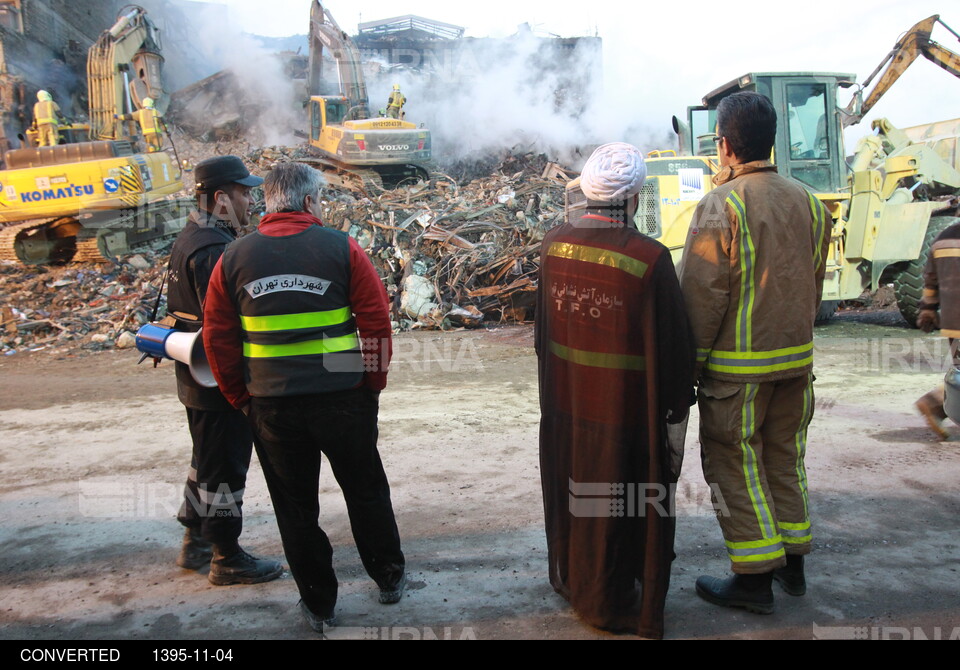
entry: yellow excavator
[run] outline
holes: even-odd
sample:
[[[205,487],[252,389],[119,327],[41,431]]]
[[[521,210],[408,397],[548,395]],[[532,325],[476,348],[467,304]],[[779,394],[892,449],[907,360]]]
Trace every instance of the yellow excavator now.
[[[310,16],[310,41],[308,81],[310,130],[309,142],[315,153],[313,158],[299,159],[322,170],[332,184],[355,191],[366,191],[372,186],[389,188],[400,183],[428,178],[427,165],[431,157],[431,138],[429,129],[401,119],[371,117],[367,92],[359,51],[349,35],[341,29],[332,16],[317,0],[312,1]],[[337,84],[333,86],[323,76],[323,48],[328,50],[336,64]]]
[[[63,263],[71,261],[97,261],[123,254],[139,245],[174,234],[181,229],[193,204],[188,200],[169,197],[183,188],[179,166],[166,152],[145,153],[135,148],[137,125],[115,118],[142,106],[146,97],[165,103],[160,77],[162,59],[159,46],[159,33],[142,8],[131,4],[121,10],[114,25],[103,33],[88,52],[89,128],[77,127],[94,139],[42,147],[30,146],[6,152],[0,182],[0,260],[17,260],[26,264]]]
[[[857,298],[865,291],[892,282],[900,310],[907,322],[914,325],[923,288],[922,273],[931,242],[945,227],[959,220],[960,178],[960,119],[899,130],[884,118],[872,122],[875,133],[862,139],[849,166],[844,159],[843,129],[860,121],[910,64],[921,54],[960,78],[960,57],[930,39],[931,30],[938,22],[960,39],[936,14],[920,22],[906,32],[844,109],[837,104],[839,90],[856,86],[854,75],[823,72],[748,73],[706,94],[701,105],[688,108],[687,122],[672,119],[680,141],[679,151],[654,152],[647,160],[648,174],[636,220],[637,228],[665,244],[678,262],[698,200],[713,187],[711,178],[719,170],[714,142],[717,104],[725,97],[740,90],[758,91],[771,99],[780,118],[772,157],[780,173],[801,182],[827,204],[833,215],[832,241],[819,319],[829,318],[839,301]],[[886,65],[883,74],[867,96],[863,91]]]

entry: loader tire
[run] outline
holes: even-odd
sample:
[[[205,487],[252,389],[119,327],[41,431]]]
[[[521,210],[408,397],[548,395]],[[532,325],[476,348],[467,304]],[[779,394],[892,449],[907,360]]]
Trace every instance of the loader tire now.
[[[898,308],[908,325],[915,328],[924,287],[924,270],[932,244],[941,232],[954,223],[960,222],[960,218],[939,216],[941,217],[931,217],[924,239],[919,257],[906,263],[903,268],[893,279],[893,286]]]
[[[821,325],[830,321],[834,316],[838,308],[840,301],[834,300],[822,300],[818,312],[815,318],[815,325]]]

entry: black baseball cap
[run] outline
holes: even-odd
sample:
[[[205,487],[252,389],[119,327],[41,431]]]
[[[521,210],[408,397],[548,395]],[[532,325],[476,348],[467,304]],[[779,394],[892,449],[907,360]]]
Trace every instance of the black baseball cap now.
[[[234,155],[226,155],[206,159],[198,163],[195,167],[196,187],[198,191],[211,191],[217,187],[230,183],[236,183],[250,187],[262,185],[264,179],[251,174],[241,159]]]

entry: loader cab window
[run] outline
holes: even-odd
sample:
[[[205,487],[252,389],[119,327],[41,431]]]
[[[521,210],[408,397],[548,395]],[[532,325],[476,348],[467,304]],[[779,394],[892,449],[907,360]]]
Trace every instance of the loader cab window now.
[[[826,85],[822,84],[793,84],[786,87],[790,160],[822,160],[830,158],[830,146],[827,130],[828,126]]]
[[[717,147],[714,141],[716,124],[716,109],[689,108],[689,120],[691,131],[693,150],[696,156],[717,156]]]

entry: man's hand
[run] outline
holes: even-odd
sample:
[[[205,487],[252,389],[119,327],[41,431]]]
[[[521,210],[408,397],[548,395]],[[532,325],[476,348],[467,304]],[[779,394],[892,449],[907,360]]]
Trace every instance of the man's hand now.
[[[936,310],[921,310],[917,320],[917,327],[926,333],[929,333],[940,328],[939,315]]]

